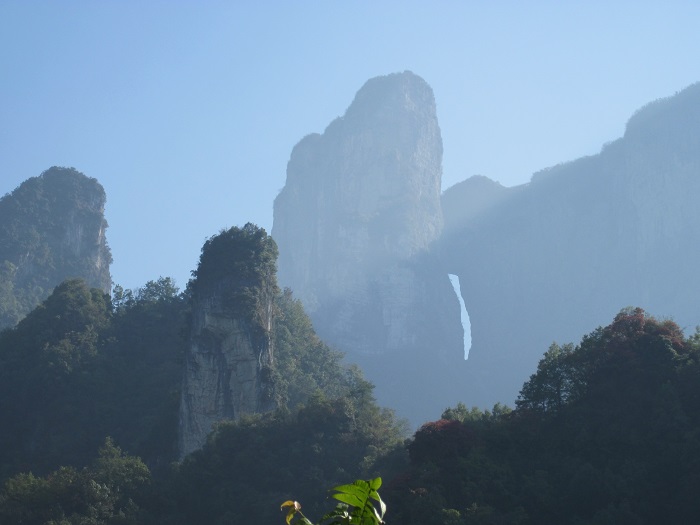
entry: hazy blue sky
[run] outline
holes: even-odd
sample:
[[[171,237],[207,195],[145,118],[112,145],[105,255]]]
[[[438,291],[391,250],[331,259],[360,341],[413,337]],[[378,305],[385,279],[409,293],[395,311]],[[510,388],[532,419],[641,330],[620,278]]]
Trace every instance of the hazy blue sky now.
[[[223,228],[252,221],[271,230],[273,200],[284,184],[287,160],[294,145],[307,133],[320,132],[347,108],[357,90],[371,77],[409,69],[425,78],[435,92],[444,145],[444,188],[475,174],[484,174],[508,186],[527,182],[534,171],[601,150],[602,144],[623,135],[625,122],[637,108],[657,98],[669,96],[700,79],[700,1],[537,2],[285,1],[274,2],[152,1],[1,1],[0,9],[0,194],[9,192],[26,179],[54,165],[71,166],[100,181],[107,191],[108,238],[114,257],[113,281],[134,288],[160,276],[172,276],[183,287],[198,259],[203,241]]]

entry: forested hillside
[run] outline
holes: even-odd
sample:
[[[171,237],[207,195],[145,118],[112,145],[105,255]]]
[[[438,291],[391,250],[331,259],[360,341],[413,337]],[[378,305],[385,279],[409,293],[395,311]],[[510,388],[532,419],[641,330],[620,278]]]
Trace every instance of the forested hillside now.
[[[700,505],[694,493],[698,485],[698,463],[700,456],[700,338],[696,335],[686,338],[674,322],[654,319],[640,309],[625,309],[608,326],[593,331],[577,345],[552,345],[540,362],[536,373],[524,384],[513,412],[498,405],[491,413],[459,406],[445,411],[441,420],[422,426],[408,446],[411,467],[395,481],[387,498],[393,510],[392,523],[467,524],[477,523],[522,524],[557,523],[561,524],[694,523],[700,512]]]
[[[302,500],[309,515],[321,516],[329,507],[325,491],[339,484],[382,476],[388,524],[610,524],[695,523],[700,512],[696,491],[700,477],[700,332],[690,336],[682,330],[695,323],[698,253],[692,243],[700,231],[700,215],[695,207],[700,86],[694,85],[672,98],[649,105],[631,118],[624,138],[605,146],[599,155],[546,170],[522,187],[508,189],[484,178],[473,178],[438,197],[441,148],[435,121],[413,138],[430,138],[429,170],[430,192],[416,182],[403,187],[398,167],[381,195],[403,195],[401,202],[382,201],[371,187],[352,183],[356,174],[366,175],[364,145],[356,151],[357,167],[341,174],[358,197],[337,224],[315,215],[296,229],[300,245],[322,265],[296,267],[303,279],[321,280],[331,302],[314,302],[315,315],[346,342],[360,342],[359,369],[319,338],[300,301],[277,285],[277,244],[265,230],[251,223],[222,230],[205,241],[199,263],[184,291],[164,276],[133,290],[111,285],[102,186],[72,169],[52,168],[0,199],[0,369],[0,525],[100,525],[281,523],[280,502]],[[429,214],[446,212],[446,229],[438,241],[440,218],[418,244],[390,228],[429,223],[405,221],[415,189],[430,197]],[[377,404],[365,371],[414,415],[452,404],[408,438],[407,424]],[[458,274],[474,330],[474,351],[463,374],[456,301],[446,273]],[[684,326],[633,307],[621,310],[608,325],[593,330],[574,346],[564,335],[594,329],[603,313],[612,317],[621,304],[661,305],[663,315],[678,314]],[[296,161],[317,168],[302,152],[320,138],[303,140],[289,167],[294,182]],[[288,218],[313,209],[289,189]],[[308,232],[322,232],[338,250],[330,260]],[[385,224],[363,222],[354,234],[350,223],[375,218],[386,202],[393,218]],[[379,147],[378,171],[392,164],[400,147]],[[434,100],[421,79],[418,91],[434,112]],[[483,411],[485,398],[515,402]],[[410,113],[416,109],[402,96],[388,98]],[[347,144],[362,146],[364,134],[351,134]],[[341,204],[322,209],[332,219]],[[406,147],[408,160],[423,147]],[[542,355],[534,374],[516,391]],[[331,139],[343,119],[328,127]],[[326,171],[308,173],[327,182]],[[393,241],[407,253],[388,250]],[[338,204],[352,193],[338,191]]]
[[[318,342],[298,302],[287,291],[276,302],[284,313],[275,336],[280,343],[280,406],[276,411],[220,423],[203,447],[178,464],[169,464],[174,455],[178,351],[158,357],[157,340],[174,327],[167,324],[185,314],[186,299],[164,278],[134,292],[122,292],[112,306],[104,295],[74,280],[63,284],[39,309],[2,337],[3,412],[8,418],[2,432],[4,488],[0,492],[0,520],[3,524],[90,523],[173,524],[283,522],[278,504],[291,498],[303,501],[306,515],[320,515],[331,507],[325,489],[348,481],[384,476],[382,495],[388,505],[387,523],[427,524],[654,523],[691,523],[700,510],[695,495],[700,447],[700,335],[686,337],[674,322],[653,318],[640,309],[623,309],[610,325],[596,329],[577,344],[552,344],[523,388],[513,409],[498,404],[489,412],[459,404],[444,411],[440,420],[425,424],[404,444],[402,430],[391,412],[377,408],[368,385],[357,369],[341,369],[338,355],[321,346],[321,361],[314,358]],[[127,357],[123,329],[139,316],[143,346]],[[323,377],[330,378],[338,390],[323,390]],[[18,410],[26,399],[29,419]],[[307,391],[295,390],[292,384],[307,385]],[[88,370],[98,373],[88,382]]]
[[[271,376],[274,410],[265,415],[238,416],[236,421],[221,421],[202,449],[172,468],[177,456],[178,417],[185,355],[192,324],[191,296],[203,282],[216,283],[216,271],[228,266],[227,252],[205,251],[209,262],[199,266],[194,282],[182,294],[168,277],[157,279],[134,291],[116,286],[111,297],[79,280],[68,280],[57,286],[52,294],[17,325],[0,333],[0,476],[6,485],[0,496],[0,523],[195,523],[218,522],[223,516],[245,512],[246,516],[275,514],[280,494],[288,490],[313,501],[326,486],[377,473],[377,465],[400,446],[406,430],[390,411],[376,406],[371,387],[358,368],[342,364],[342,355],[320,341],[301,305],[288,290],[273,289],[274,328],[271,333],[275,356]],[[257,307],[249,292],[227,297],[247,317]],[[248,235],[268,237],[263,230],[249,224],[243,231],[238,250],[245,251]],[[241,491],[248,495],[244,506],[233,495]],[[254,269],[238,268],[239,276]],[[212,491],[211,486],[223,486],[227,489]]]

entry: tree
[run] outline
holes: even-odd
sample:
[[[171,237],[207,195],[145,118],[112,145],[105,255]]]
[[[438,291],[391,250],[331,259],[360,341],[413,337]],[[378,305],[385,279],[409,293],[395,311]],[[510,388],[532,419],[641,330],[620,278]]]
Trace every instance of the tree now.
[[[557,412],[566,404],[577,396],[583,387],[572,355],[574,351],[574,344],[560,345],[553,343],[538,364],[537,370],[524,385],[516,402],[516,406],[520,411],[528,410],[536,412]]]
[[[28,315],[13,329],[0,333],[0,409],[4,420],[0,430],[0,477],[29,468],[42,473],[54,468],[68,459],[84,465],[90,446],[95,447],[104,436],[90,436],[94,423],[95,375],[99,354],[104,345],[104,331],[109,325],[110,316],[109,299],[101,290],[89,289],[83,280],[69,280],[56,287],[52,295]],[[82,450],[70,445],[84,439]]]
[[[150,482],[150,473],[140,459],[124,455],[111,440],[107,439],[92,467],[79,470],[73,467],[62,467],[43,478],[37,477],[30,473],[19,474],[7,480],[0,494],[0,521],[5,525],[44,525],[49,524],[72,525],[137,525],[140,511],[138,501],[143,499],[143,492]]]
[[[211,523],[226,522],[232,524],[249,522],[252,515],[260,523],[274,522],[276,509],[269,502],[291,499],[290,487],[294,488],[294,498],[304,501],[311,514],[322,514],[324,494],[319,487],[334,486],[346,479],[376,477],[378,461],[401,447],[403,434],[392,413],[378,409],[371,396],[371,384],[368,391],[360,387],[345,398],[328,399],[319,394],[310,398],[306,405],[293,412],[284,411],[243,417],[236,421],[222,422],[209,437],[203,448],[186,457],[175,473],[167,500],[173,502],[174,511],[161,517],[164,523]]]
[[[313,328],[312,322],[305,312],[300,301],[294,298],[291,290],[287,288],[276,299],[276,320],[274,324],[274,345],[275,357],[273,373],[278,406],[292,409],[307,402],[310,397],[320,393],[331,399],[348,395],[354,381],[352,372],[342,362],[343,354],[332,349],[319,338]]]
[[[206,296],[211,289],[225,288],[224,299],[225,304],[236,316],[248,320],[253,331],[269,331],[271,327],[273,301],[278,292],[276,277],[276,265],[278,250],[275,242],[264,229],[248,222],[243,228],[233,227],[210,238],[204,243],[197,269],[192,272],[193,278],[189,284],[194,299]]]

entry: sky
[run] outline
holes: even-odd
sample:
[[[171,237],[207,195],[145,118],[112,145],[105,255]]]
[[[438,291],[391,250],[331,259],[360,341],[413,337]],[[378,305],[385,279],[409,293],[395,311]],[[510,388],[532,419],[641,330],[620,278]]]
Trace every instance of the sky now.
[[[438,1],[183,1],[36,1],[2,0],[0,10],[0,196],[54,165],[72,167],[99,181],[107,192],[108,241],[113,254],[112,281],[132,289],[166,275],[184,287],[197,263],[203,241],[225,228],[252,222],[271,232],[273,201],[285,183],[287,161],[295,144],[309,133],[322,132],[333,119],[343,114],[362,85],[372,77],[411,69],[434,89],[444,148],[443,189],[478,173],[510,186],[527,183],[535,171],[600,151],[602,145],[623,135],[626,121],[637,109],[654,100],[672,95],[699,80],[700,1]]]

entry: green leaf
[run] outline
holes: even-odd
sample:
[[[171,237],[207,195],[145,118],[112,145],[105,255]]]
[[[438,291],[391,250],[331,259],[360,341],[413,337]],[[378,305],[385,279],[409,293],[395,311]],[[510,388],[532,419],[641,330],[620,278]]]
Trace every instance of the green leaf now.
[[[351,484],[343,485],[335,487],[332,490],[339,492],[357,495],[360,498],[365,498],[369,492],[370,486],[368,482],[363,480],[358,480]]]
[[[386,506],[380,497],[377,491],[382,482],[381,478],[377,478],[368,481],[358,480],[351,484],[338,486],[333,489],[337,493],[332,495],[333,498],[352,506],[354,508],[350,514],[350,522],[362,525],[370,525],[383,523],[382,519],[386,510]],[[380,508],[377,509],[371,500],[378,501]]]
[[[356,495],[350,494],[344,494],[335,494],[331,496],[341,502],[342,502],[355,507],[364,507],[366,499],[362,499]]]

